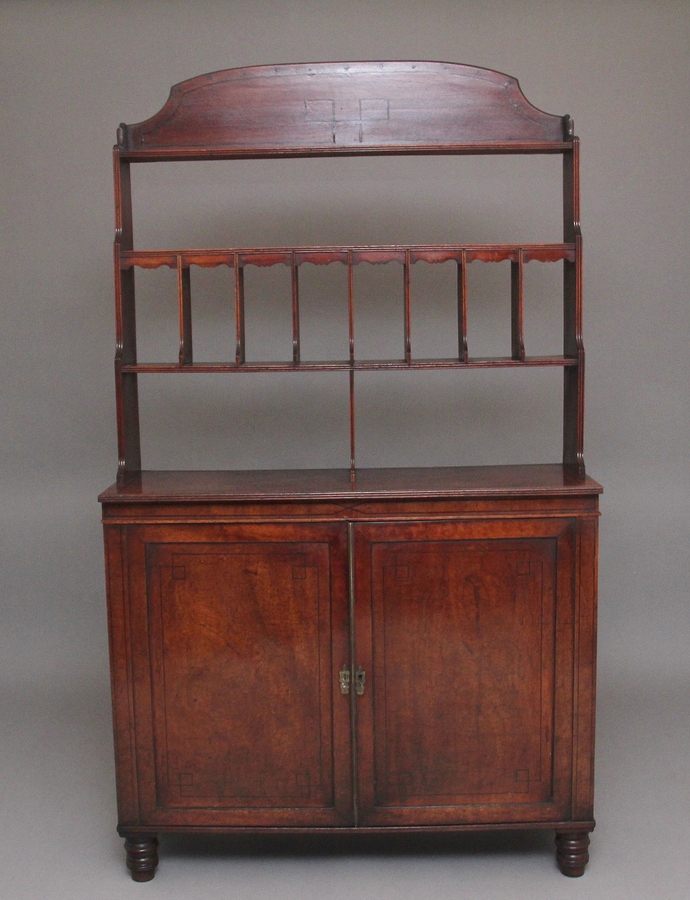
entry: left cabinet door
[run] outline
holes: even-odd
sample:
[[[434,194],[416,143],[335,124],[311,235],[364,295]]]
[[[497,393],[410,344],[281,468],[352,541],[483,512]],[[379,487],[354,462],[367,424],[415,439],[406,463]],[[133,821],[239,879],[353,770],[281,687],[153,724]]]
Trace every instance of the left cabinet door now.
[[[338,672],[349,665],[349,630],[346,529],[342,525],[318,524],[198,525],[126,525],[116,537],[122,570],[120,604],[111,578],[110,602],[116,729],[120,733],[118,769],[122,825],[243,827],[351,824],[353,817],[350,718],[350,698],[341,693]],[[122,738],[123,722],[129,726],[129,748]]]

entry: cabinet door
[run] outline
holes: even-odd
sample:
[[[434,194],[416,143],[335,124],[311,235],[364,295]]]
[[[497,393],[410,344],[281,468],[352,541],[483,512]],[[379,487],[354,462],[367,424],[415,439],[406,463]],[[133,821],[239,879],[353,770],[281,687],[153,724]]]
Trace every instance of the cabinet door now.
[[[131,573],[131,637],[133,648],[138,773],[141,817],[146,824],[233,826],[347,824],[352,821],[350,706],[338,686],[338,671],[349,658],[349,642],[346,533],[341,525],[172,526],[130,528],[128,551]]]
[[[567,814],[570,800],[572,681],[573,528],[565,520],[358,526],[356,540],[356,664],[366,671],[365,691],[357,701],[360,823],[370,825],[459,824],[473,822],[550,821]]]

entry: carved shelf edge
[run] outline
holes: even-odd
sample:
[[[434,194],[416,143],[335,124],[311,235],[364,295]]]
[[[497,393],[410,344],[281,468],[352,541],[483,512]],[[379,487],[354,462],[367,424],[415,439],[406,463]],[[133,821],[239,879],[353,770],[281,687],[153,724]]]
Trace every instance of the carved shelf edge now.
[[[121,270],[126,270],[135,266],[154,269],[165,265],[171,268],[192,266],[213,267],[224,265],[232,268],[248,265],[260,266],[313,264],[322,265],[338,262],[348,265],[364,263],[381,264],[390,262],[409,263],[425,262],[433,264],[453,261],[457,263],[479,261],[487,262],[518,261],[521,253],[523,262],[538,261],[543,262],[574,261],[576,249],[574,243],[550,244],[477,244],[473,245],[357,246],[274,248],[229,248],[150,250],[121,250],[119,256]]]

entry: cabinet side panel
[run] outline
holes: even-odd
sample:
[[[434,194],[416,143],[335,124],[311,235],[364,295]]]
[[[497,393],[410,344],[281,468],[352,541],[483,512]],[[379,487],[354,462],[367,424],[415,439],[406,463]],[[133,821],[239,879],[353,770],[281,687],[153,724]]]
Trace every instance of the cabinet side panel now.
[[[138,821],[138,800],[135,758],[134,733],[131,724],[134,718],[133,689],[131,674],[130,642],[128,638],[129,625],[127,579],[127,558],[123,548],[124,529],[118,526],[105,526],[104,534],[111,682],[119,825],[134,824]]]
[[[573,819],[584,820],[593,819],[594,757],[596,666],[597,592],[598,548],[598,519],[586,519],[579,522],[576,597],[575,643],[573,798]]]

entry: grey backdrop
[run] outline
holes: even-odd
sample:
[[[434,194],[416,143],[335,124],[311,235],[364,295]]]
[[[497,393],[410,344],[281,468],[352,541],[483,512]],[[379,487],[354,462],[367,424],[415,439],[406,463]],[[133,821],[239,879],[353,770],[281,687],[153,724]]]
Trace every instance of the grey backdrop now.
[[[689,417],[687,384],[688,305],[688,125],[690,6],[686,0],[591,0],[577,4],[560,0],[428,0],[424,3],[294,0],[270,2],[4,1],[0,7],[2,162],[2,352],[2,526],[0,791],[0,879],[8,898],[226,897],[447,897],[639,898],[688,896],[688,679]],[[272,848],[264,855],[214,844],[167,842],[159,875],[147,888],[128,882],[116,836],[100,525],[96,497],[114,478],[116,460],[112,372],[113,338],[111,247],[113,225],[110,151],[118,122],[144,120],[160,108],[172,83],[219,68],[266,63],[380,58],[449,60],[494,68],[517,76],[529,101],[551,113],[571,113],[582,141],[582,218],[585,241],[586,453],[588,471],[605,485],[601,539],[597,819],[589,871],[578,883],[564,880],[555,869],[546,837],[474,838],[422,852],[416,845],[341,852],[337,847],[296,854]],[[435,239],[435,206],[448,201],[448,170],[439,165],[428,178],[418,169],[343,169],[336,184],[325,171],[313,177],[298,169],[267,176],[246,169],[245,184],[232,189],[258,198],[246,220],[223,224],[222,176],[204,188],[193,169],[188,179],[217,229],[270,241],[285,231],[319,242],[319,220],[337,234],[351,188],[366,170],[364,200],[384,210],[350,222],[354,234],[386,235],[391,223],[406,228],[405,240]],[[280,423],[281,396],[262,386],[265,409],[256,423],[249,412],[252,395],[240,397],[232,424],[233,454],[247,441],[250,465],[271,465],[282,452],[294,465],[338,464],[339,440],[295,456],[300,432],[315,427],[309,404],[297,403]],[[394,413],[372,406],[364,422],[366,463],[452,462],[453,424],[431,441],[427,414],[435,403],[448,423],[448,385],[425,384],[415,398],[421,417],[406,430]],[[212,466],[228,448],[217,428],[218,387],[213,402],[199,410],[192,394],[181,397],[185,414],[194,415]],[[499,459],[508,452],[498,417],[481,418],[471,407],[478,438],[466,445],[475,456]],[[161,213],[174,233],[187,191],[148,175],[154,198],[150,223]],[[489,188],[489,213],[445,213],[479,229],[508,213],[503,188],[478,169],[471,182]],[[147,398],[154,419],[149,448],[165,460],[169,438],[183,423],[160,409],[165,393]],[[402,198],[420,210],[419,226],[400,215],[405,205],[381,189],[383,176],[397,178]],[[532,173],[516,172],[509,184],[528,184]],[[316,412],[326,416],[333,399],[324,395]],[[543,423],[525,431],[540,445]],[[416,457],[409,445],[415,433],[423,438]],[[274,420],[284,431],[280,442],[270,436]],[[467,211],[476,199],[471,190],[462,199]]]

